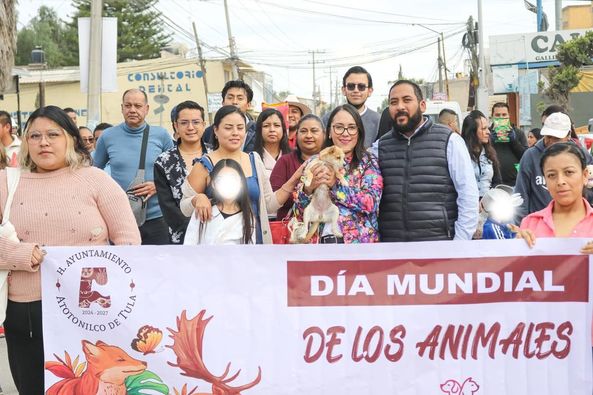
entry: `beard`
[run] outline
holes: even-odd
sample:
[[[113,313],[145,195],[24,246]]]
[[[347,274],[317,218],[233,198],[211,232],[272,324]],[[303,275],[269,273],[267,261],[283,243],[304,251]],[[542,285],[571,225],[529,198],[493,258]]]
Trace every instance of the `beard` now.
[[[420,123],[422,119],[422,113],[419,107],[417,110],[411,117],[406,113],[402,111],[397,112],[393,118],[392,122],[393,128],[397,133],[407,134],[414,131]],[[397,118],[401,116],[407,116],[407,122],[400,124],[397,122]]]

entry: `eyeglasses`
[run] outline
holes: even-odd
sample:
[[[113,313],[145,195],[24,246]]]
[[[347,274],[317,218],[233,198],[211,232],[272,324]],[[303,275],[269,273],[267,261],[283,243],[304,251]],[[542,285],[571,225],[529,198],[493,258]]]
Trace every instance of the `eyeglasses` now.
[[[350,91],[354,91],[356,87],[357,89],[358,87],[358,91],[362,92],[366,90],[367,89],[367,85],[363,83],[347,83],[346,86],[347,90]]]
[[[332,125],[333,129],[335,133],[339,135],[343,135],[345,131],[348,135],[352,136],[356,135],[358,131],[358,127],[354,125],[347,126],[339,125]]]
[[[94,138],[92,137],[83,137],[81,138],[84,142],[88,143],[92,143],[94,140]]]
[[[186,120],[181,120],[183,121],[177,121],[177,125],[183,128],[187,128],[190,124],[191,123],[194,128],[196,128],[200,126],[205,122],[201,121],[195,120],[190,121]]]
[[[63,131],[59,129],[55,129],[51,130],[48,130],[45,134],[37,131],[27,132],[27,139],[31,142],[37,144],[41,143],[42,139],[45,137],[46,141],[50,143],[54,142],[64,135]]]

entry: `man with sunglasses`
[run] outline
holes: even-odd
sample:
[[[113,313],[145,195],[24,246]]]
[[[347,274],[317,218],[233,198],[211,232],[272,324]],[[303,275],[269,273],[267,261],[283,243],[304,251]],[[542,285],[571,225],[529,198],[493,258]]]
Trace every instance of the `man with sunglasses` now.
[[[358,111],[362,119],[365,133],[365,139],[364,144],[365,148],[369,148],[376,139],[379,125],[380,115],[376,112],[366,106],[366,102],[373,92],[372,78],[369,72],[361,66],[353,66],[344,74],[343,81],[342,92],[348,103],[355,107]],[[323,118],[324,125],[327,127],[327,123],[331,110]]]

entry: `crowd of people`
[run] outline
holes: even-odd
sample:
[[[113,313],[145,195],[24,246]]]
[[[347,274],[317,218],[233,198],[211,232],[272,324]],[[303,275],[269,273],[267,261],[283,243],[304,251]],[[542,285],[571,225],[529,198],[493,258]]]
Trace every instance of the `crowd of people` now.
[[[17,187],[11,187],[10,172],[0,171],[0,213],[12,204],[9,220],[14,226],[18,241],[0,236],[0,269],[10,270],[5,329],[11,372],[20,394],[43,393],[43,349],[39,268],[44,256],[43,246],[169,244],[272,244],[275,229],[293,231],[296,223],[308,230],[316,220],[317,232],[306,242],[323,244],[452,240],[522,237],[532,246],[536,237],[593,236],[593,210],[585,190],[593,157],[577,143],[569,114],[559,106],[549,106],[542,115],[542,129],[532,129],[528,135],[511,123],[508,104],[496,102],[489,117],[476,109],[460,120],[452,110],[443,110],[435,120],[425,116],[426,102],[417,83],[399,79],[389,90],[389,105],[381,115],[365,105],[373,90],[372,77],[363,67],[354,66],[345,73],[341,89],[347,103],[336,107],[321,119],[294,96],[287,96],[288,114],[273,108],[265,109],[254,120],[249,113],[254,91],[242,80],[228,81],[222,92],[223,106],[216,112],[212,125],[206,125],[205,109],[191,99],[177,104],[171,111],[171,131],[147,123],[148,98],[145,92],[134,88],[123,93],[121,107],[123,122],[116,125],[101,123],[94,130],[77,125],[76,111],[50,106],[39,108],[30,116],[20,137],[15,134],[9,113],[0,110],[0,166],[20,169]],[[496,196],[517,193],[521,198],[515,217],[502,222],[490,217],[489,205]],[[335,209],[334,223],[307,215],[307,208],[315,203],[317,212]],[[324,152],[338,152],[339,164],[323,158]],[[499,231],[482,232],[484,220]],[[583,253],[593,253],[592,242],[583,247]]]

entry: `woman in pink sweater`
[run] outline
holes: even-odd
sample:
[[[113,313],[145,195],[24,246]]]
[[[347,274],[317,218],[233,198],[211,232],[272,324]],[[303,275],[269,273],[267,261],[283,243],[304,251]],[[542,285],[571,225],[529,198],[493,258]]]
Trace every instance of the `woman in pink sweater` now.
[[[117,245],[140,244],[140,235],[125,193],[104,171],[90,166],[90,156],[84,145],[77,128],[62,110],[52,105],[37,109],[27,121],[19,159],[22,169],[20,180],[11,206],[10,221],[15,227],[20,243],[0,237],[0,269],[10,270],[6,319],[4,324],[11,372],[19,394],[44,394],[44,361],[41,316],[41,292],[39,267],[42,263],[44,254],[42,246],[108,245],[110,241]],[[8,190],[6,172],[0,171],[0,214],[6,203]]]

